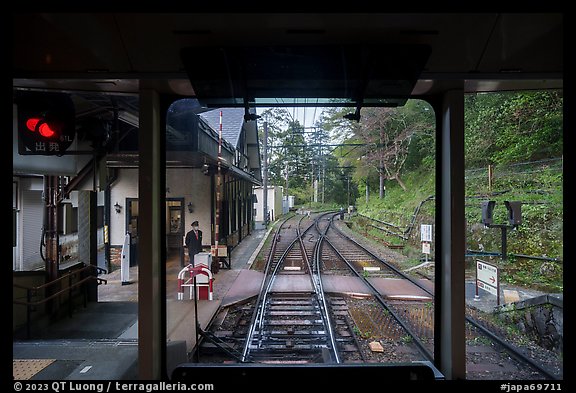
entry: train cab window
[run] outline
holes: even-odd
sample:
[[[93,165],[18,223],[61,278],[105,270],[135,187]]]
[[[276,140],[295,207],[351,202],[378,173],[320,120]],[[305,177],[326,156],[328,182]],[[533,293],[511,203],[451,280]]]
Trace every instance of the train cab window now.
[[[433,356],[434,350],[435,151],[436,146],[434,109],[423,100],[409,100],[402,107],[363,107],[359,121],[349,120],[355,108],[334,106],[294,108],[274,107],[256,109],[257,120],[246,120],[244,108],[219,108],[199,112],[195,100],[179,100],[168,110],[166,185],[172,197],[183,196],[185,205],[193,204],[193,211],[185,211],[185,233],[189,232],[192,221],[200,225],[205,252],[190,256],[190,247],[182,243],[184,259],[167,260],[167,352],[169,373],[184,379],[185,370],[177,366],[176,359],[190,367],[257,367],[261,365],[411,365],[419,369],[424,366],[434,378]],[[173,135],[190,144],[188,152],[176,154]],[[239,214],[238,204],[245,203],[254,214]],[[239,151],[247,151],[244,160],[227,160]],[[216,242],[227,244],[226,256],[214,246]],[[230,259],[234,273],[224,267]],[[233,164],[245,162],[242,168]]]

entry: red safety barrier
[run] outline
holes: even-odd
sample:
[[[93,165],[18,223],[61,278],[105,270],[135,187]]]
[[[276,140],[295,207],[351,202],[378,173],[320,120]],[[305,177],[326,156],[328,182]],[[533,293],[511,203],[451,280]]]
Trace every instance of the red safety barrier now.
[[[178,275],[178,300],[183,300],[184,290],[185,286],[190,288],[190,299],[192,299],[192,295],[194,283],[194,277],[196,277],[197,297],[200,300],[213,300],[213,281],[212,272],[207,268],[203,266],[193,267],[190,263],[180,271]]]

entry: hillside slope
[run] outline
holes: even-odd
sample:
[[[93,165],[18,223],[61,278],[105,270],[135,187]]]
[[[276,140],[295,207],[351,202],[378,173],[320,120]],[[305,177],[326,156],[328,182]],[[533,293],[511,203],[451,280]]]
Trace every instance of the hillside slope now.
[[[503,268],[502,279],[510,283],[557,292],[562,292],[563,254],[563,158],[557,158],[496,166],[492,170],[492,177],[488,182],[488,167],[466,170],[466,200],[465,211],[467,223],[466,244],[471,255],[466,262],[473,265],[474,254],[485,259],[498,259]],[[419,264],[422,257],[420,238],[420,224],[435,224],[435,190],[434,171],[420,169],[404,175],[407,191],[392,183],[387,187],[385,197],[379,200],[378,194],[372,195],[367,204],[364,196],[357,199],[357,208],[360,215],[353,219],[353,228],[385,243],[404,246],[403,254],[412,261],[408,266]],[[495,200],[494,224],[506,224],[508,219],[504,201],[518,201],[522,203],[522,222],[516,229],[507,231],[507,251],[510,259],[502,262],[497,254],[501,252],[501,230],[497,228],[486,228],[482,223],[481,202]],[[366,216],[393,225],[387,225],[361,217]],[[397,234],[409,235],[405,240]],[[530,256],[535,258],[525,258],[521,256]]]

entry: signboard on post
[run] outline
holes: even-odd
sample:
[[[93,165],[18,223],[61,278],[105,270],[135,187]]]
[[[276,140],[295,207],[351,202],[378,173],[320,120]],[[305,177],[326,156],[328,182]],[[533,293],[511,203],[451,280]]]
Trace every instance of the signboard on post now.
[[[427,254],[425,255],[430,255],[431,251],[430,243],[426,242],[423,242],[422,245],[422,253]]]
[[[125,285],[130,284],[130,240],[131,240],[129,231],[128,233],[127,231],[121,253],[121,285]]]
[[[432,225],[428,224],[421,224],[421,241],[424,242],[432,242]]]
[[[422,249],[422,253],[425,254],[425,259],[427,263],[428,259],[428,257],[431,253],[432,231],[432,225],[428,224],[421,224],[421,235]]]
[[[497,305],[500,305],[499,286],[498,269],[496,266],[492,265],[480,260],[476,260],[476,265],[477,266],[476,273],[477,277],[476,282],[476,298],[478,298],[478,288],[482,289],[492,294],[497,296]]]

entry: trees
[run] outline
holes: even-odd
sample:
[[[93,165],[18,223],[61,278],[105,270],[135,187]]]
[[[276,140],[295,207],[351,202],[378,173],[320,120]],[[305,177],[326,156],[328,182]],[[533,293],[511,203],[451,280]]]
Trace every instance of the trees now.
[[[413,161],[421,161],[423,157],[434,151],[434,142],[428,145],[428,151],[424,151],[411,149],[411,143],[415,139],[415,135],[422,134],[426,136],[433,136],[434,128],[433,113],[427,104],[421,101],[411,100],[402,108],[366,108],[362,113],[358,135],[359,139],[365,143],[364,156],[366,163],[376,169],[379,179],[380,198],[384,197],[384,180],[395,180],[405,192],[406,188],[400,177],[407,160],[411,152]]]
[[[514,92],[475,94],[465,96],[465,136],[466,164],[468,168],[484,166],[491,164],[505,164],[514,162],[535,160],[554,157],[561,153],[563,148],[563,96],[561,91]]]
[[[435,176],[435,118],[433,108],[423,100],[408,100],[404,106],[396,108],[374,107],[362,108],[360,122],[343,119],[353,108],[325,107],[314,129],[304,129],[285,108],[276,108],[263,112],[260,129],[264,120],[268,122],[270,171],[269,176],[272,184],[288,186],[289,194],[301,196],[300,203],[313,199],[314,179],[318,181],[325,201],[337,201],[341,203],[348,194],[348,179],[352,196],[363,193],[366,188],[380,190],[379,195],[383,199],[386,181],[393,180],[405,191],[407,187],[402,180],[409,171],[420,171]],[[561,91],[541,91],[535,92],[478,93],[465,96],[465,155],[467,168],[485,167],[489,164],[503,164],[557,157],[563,152],[563,99]]]
[[[297,203],[303,203],[311,197],[311,183],[317,158],[314,151],[308,148],[312,140],[309,134],[299,122],[298,120],[294,119],[288,110],[284,108],[271,108],[261,113],[262,118],[259,122],[259,138],[263,141],[263,123],[268,122],[268,175],[269,183],[285,187],[285,191],[297,197]]]
[[[370,188],[379,188],[381,199],[384,195],[384,180],[394,180],[405,188],[400,175],[407,163],[411,168],[417,168],[425,158],[428,164],[433,163],[435,146],[434,137],[434,116],[430,106],[423,101],[409,100],[403,108],[363,108],[360,123],[344,119],[344,115],[351,112],[351,108],[328,108],[323,111],[318,125],[325,133],[325,138],[329,137],[332,144],[342,144],[330,150],[338,159],[340,169],[353,167],[352,189],[356,191],[358,183]],[[349,173],[341,174],[348,184]]]

